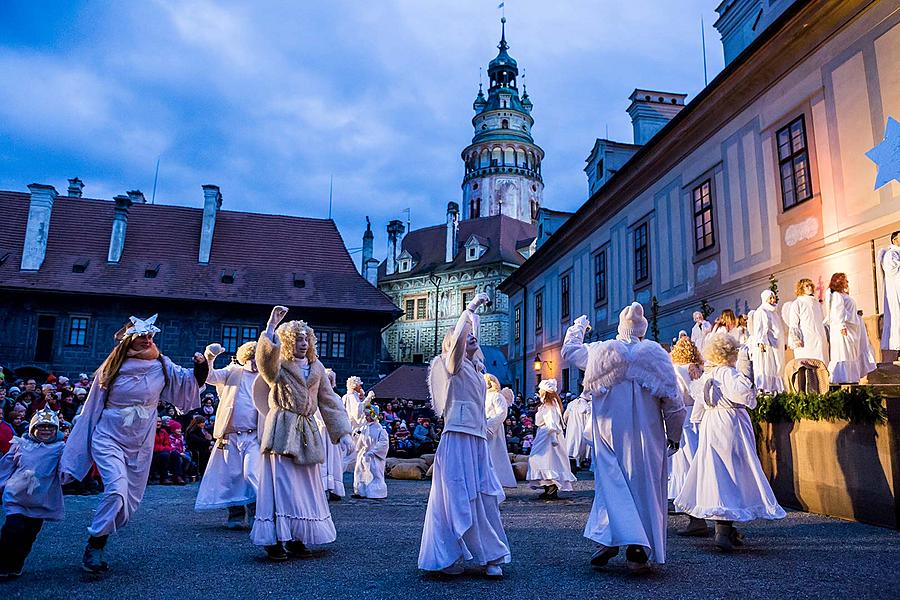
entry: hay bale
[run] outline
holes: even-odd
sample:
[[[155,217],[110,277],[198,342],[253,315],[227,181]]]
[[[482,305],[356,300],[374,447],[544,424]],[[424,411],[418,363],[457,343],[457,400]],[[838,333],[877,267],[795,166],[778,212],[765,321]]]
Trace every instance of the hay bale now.
[[[425,470],[418,465],[404,462],[396,465],[391,469],[389,476],[391,479],[404,480],[421,480],[424,478]]]
[[[390,471],[401,459],[394,457],[387,457],[385,463],[385,473],[389,473]],[[349,470],[352,472],[352,469]],[[355,460],[354,463],[355,465]]]
[[[434,467],[433,462],[428,468],[428,469],[425,474],[425,478],[430,479],[433,477],[433,473]]]
[[[513,472],[517,481],[526,481],[527,477],[528,467],[528,461],[524,462],[516,462],[512,463]]]
[[[431,453],[427,454],[422,454],[419,458],[424,461],[429,466],[433,464],[435,456],[435,454]]]

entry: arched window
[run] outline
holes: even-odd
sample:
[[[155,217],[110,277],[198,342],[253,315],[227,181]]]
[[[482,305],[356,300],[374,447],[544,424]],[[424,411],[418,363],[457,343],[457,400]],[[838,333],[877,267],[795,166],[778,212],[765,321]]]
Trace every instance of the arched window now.
[[[500,166],[502,159],[502,152],[500,148],[493,148],[492,151],[491,162],[491,166]]]
[[[509,127],[509,123],[508,119],[502,119],[501,123],[501,127],[504,129],[508,129]]]
[[[540,207],[538,201],[532,198],[531,203],[531,220],[536,221],[538,217],[538,212]]]
[[[470,200],[470,207],[469,214],[470,218],[479,218],[480,216],[481,198],[475,198]]]
[[[515,164],[514,149],[509,147],[504,150],[504,164],[508,166],[512,166]]]
[[[482,149],[480,157],[480,167],[488,167],[490,163],[489,153],[487,149]]]
[[[516,165],[520,167],[525,167],[525,154],[524,150],[518,149],[516,155]]]

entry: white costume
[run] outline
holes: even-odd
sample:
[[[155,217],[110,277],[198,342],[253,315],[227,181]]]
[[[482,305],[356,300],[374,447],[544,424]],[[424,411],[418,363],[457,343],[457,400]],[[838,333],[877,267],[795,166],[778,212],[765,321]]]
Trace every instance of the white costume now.
[[[362,394],[349,389],[349,381],[354,380],[361,381],[356,377],[351,377],[348,381],[348,390],[342,399],[345,410],[349,418],[352,430],[355,430],[365,425],[365,400]]]
[[[828,366],[832,383],[858,383],[861,378],[877,368],[869,345],[867,333],[862,318],[858,315],[855,302],[849,295],[838,292],[830,292],[826,297],[826,306],[828,313],[831,360]]]
[[[756,388],[760,391],[776,393],[784,390],[782,375],[784,364],[784,324],[774,305],[770,304],[768,300],[776,295],[770,290],[764,290],[761,294],[761,306],[753,313],[752,326],[749,342],[749,346],[753,367],[754,381]]]
[[[583,393],[569,402],[563,415],[563,419],[565,426],[565,438],[566,450],[568,457],[575,460],[578,467],[589,456],[591,449],[591,407],[588,394]]]
[[[495,390],[488,390],[486,394],[485,408],[486,414],[488,443],[493,469],[503,487],[515,488],[517,485],[508,454],[505,428],[504,424],[507,416],[510,401],[511,391],[507,388],[501,391]],[[505,391],[509,395],[504,395]]]
[[[561,410],[556,401],[542,402],[535,415],[535,424],[537,431],[529,455],[527,480],[536,481],[543,486],[555,485],[559,490],[566,491],[572,490],[571,482],[577,480],[572,473],[566,447]],[[556,393],[557,383],[554,378],[540,381],[539,391]]]
[[[340,444],[332,443],[320,411],[316,411],[315,418],[325,451],[325,461],[320,467],[320,473],[324,490],[328,493],[343,497],[346,493],[343,477],[348,465],[355,455],[344,452]],[[334,390],[335,382],[334,371],[330,369],[325,369]]]
[[[824,327],[824,318],[822,309],[817,298],[812,295],[800,295],[792,302],[789,310],[787,323],[789,344],[793,350],[795,359],[816,359],[828,364],[829,356],[827,334]]]
[[[432,360],[428,377],[434,412],[445,417],[445,426],[434,458],[432,483],[426,512],[418,562],[419,569],[430,571],[447,569],[462,561],[473,561],[481,565],[494,566],[511,561],[509,545],[501,520],[499,506],[506,495],[492,467],[487,440],[485,409],[486,386],[482,374],[467,354],[467,338],[478,333],[478,318],[474,311],[487,298],[480,293],[461,315],[452,333],[445,338],[441,353]]]
[[[260,416],[253,402],[253,387],[258,377],[248,361],[242,366],[235,363],[223,368],[210,370],[206,382],[215,386],[219,398],[213,434],[215,444],[200,485],[195,505],[195,510],[205,510],[247,505],[256,501],[260,452],[259,435],[261,427]],[[215,356],[207,346],[206,358],[209,364],[213,364]]]
[[[671,457],[668,484],[668,499],[673,500],[682,489],[695,455],[699,440],[698,426],[686,418],[683,423],[680,447]],[[690,364],[676,364],[675,369],[678,380],[678,384],[686,409],[686,413],[690,411],[695,401],[693,395],[698,389],[696,380],[692,380],[689,371]]]
[[[60,521],[64,519],[65,511],[60,475],[60,461],[64,448],[63,435],[58,432],[58,418],[53,412],[46,408],[34,415],[28,428],[32,433],[38,423],[51,423],[57,427],[55,438],[47,442],[41,442],[30,434],[12,438],[10,448],[0,459],[0,490],[2,490],[2,504],[6,515],[20,514],[27,517],[52,521]]]
[[[750,380],[733,367],[719,366],[702,376],[700,382],[703,387],[702,399],[696,399],[690,420],[700,424],[699,445],[683,488],[674,502],[678,509],[696,518],[743,522],[758,519],[779,519],[785,516],[784,510],[779,506],[763,471],[757,454],[756,439],[747,409],[756,407],[756,392]]]
[[[354,433],[356,452],[356,462],[354,472],[354,493],[365,498],[374,498],[378,499],[387,497],[387,487],[384,476],[386,459],[389,447],[389,436],[386,430],[376,421],[367,424]]]
[[[595,496],[590,516],[584,531],[586,537],[606,547],[639,546],[649,550],[649,559],[662,564],[665,560],[667,518],[666,495],[667,467],[667,436],[674,444],[680,440],[685,411],[671,359],[664,349],[656,342],[638,339],[646,333],[647,323],[640,304],[634,303],[621,311],[618,337],[614,340],[584,344],[583,339],[589,325],[585,316],[580,318],[567,330],[561,356],[569,365],[585,370],[584,388],[591,393],[594,449]]]
[[[891,246],[883,250],[879,258],[879,263],[882,269],[884,278],[883,325],[881,343],[882,349],[900,350],[900,246],[893,244]]]
[[[701,322],[695,322],[691,331],[691,340],[700,352],[702,352],[706,337],[711,333],[712,327],[710,323],[704,318],[702,318],[702,313],[694,313],[697,314],[701,314]]]

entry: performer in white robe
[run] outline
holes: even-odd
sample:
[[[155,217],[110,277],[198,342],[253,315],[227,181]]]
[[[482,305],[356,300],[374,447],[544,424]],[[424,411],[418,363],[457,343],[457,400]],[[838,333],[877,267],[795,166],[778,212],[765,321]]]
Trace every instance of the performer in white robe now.
[[[325,460],[320,469],[323,485],[329,501],[340,501],[346,493],[343,477],[347,462],[353,458],[353,454],[345,456],[340,444],[332,443],[324,420],[321,415],[320,411],[316,411],[315,417],[325,450]],[[331,369],[325,369],[332,388],[336,390],[336,373]]]
[[[775,293],[768,289],[761,292],[761,305],[753,314],[749,346],[756,388],[761,392],[776,393],[784,390],[782,375],[784,364],[784,339],[785,329],[781,317],[776,310],[777,300]]]
[[[387,455],[389,447],[389,435],[382,425],[378,422],[376,412],[370,407],[366,407],[365,414],[366,424],[354,433],[356,453],[356,460],[354,472],[354,497],[361,498],[382,499],[387,497],[387,487],[384,475]]]
[[[702,312],[699,311],[695,311],[692,316],[694,323],[691,332],[691,340],[701,353],[706,337],[712,332],[712,326],[705,318]]]
[[[247,342],[239,347],[235,355],[237,362],[220,369],[211,369],[205,383],[215,385],[219,399],[213,433],[215,443],[199,488],[195,506],[196,511],[226,508],[228,512],[227,527],[231,529],[241,529],[244,525],[245,515],[252,523],[258,484],[258,475],[260,452],[259,437],[262,424],[253,400],[253,388],[258,376],[255,359],[257,342]],[[216,357],[225,351],[220,344],[211,344],[204,350],[208,364],[213,365]]]
[[[571,482],[577,480],[572,473],[566,448],[562,417],[562,404],[557,391],[557,382],[554,378],[541,381],[538,387],[538,394],[541,403],[535,416],[536,433],[529,455],[527,481],[536,481],[543,490],[539,497],[543,499],[557,500],[559,491],[572,491]]]
[[[679,390],[680,390],[687,414],[694,403],[693,393],[697,386],[696,382],[702,374],[703,360],[696,346],[688,339],[683,339],[677,342],[671,353],[671,359],[674,365]],[[699,435],[698,428],[685,417],[682,429],[682,435],[679,449],[671,456],[668,485],[668,499],[673,500],[679,493],[683,485],[696,451]]]
[[[869,345],[866,329],[861,317],[857,313],[856,303],[849,295],[849,283],[844,273],[835,273],[832,277],[826,297],[826,308],[828,316],[831,360],[828,366],[832,383],[841,383],[852,384],[859,383],[860,379],[877,367]]]
[[[894,231],[891,236],[891,246],[881,251],[878,262],[882,269],[884,280],[883,311],[883,328],[881,338],[881,348],[887,350],[900,351],[900,231]],[[899,359],[896,354],[894,360]]]
[[[827,365],[829,361],[829,355],[827,335],[824,325],[824,315],[820,304],[815,295],[815,285],[811,279],[803,278],[796,284],[796,298],[791,304],[789,311],[787,324],[789,346],[793,349],[794,359],[818,359]]]
[[[574,461],[577,467],[581,467],[582,463],[589,457],[591,450],[590,436],[591,406],[588,394],[584,392],[569,402],[563,415],[563,420],[565,428],[565,444],[568,457]]]
[[[262,452],[256,513],[250,539],[254,544],[264,546],[269,560],[284,561],[290,556],[310,556],[307,545],[325,544],[336,540],[336,533],[318,469],[325,459],[325,452],[314,416],[317,410],[321,412],[332,442],[341,444],[345,452],[351,452],[350,425],[340,398],[333,390],[323,365],[317,358],[315,333],[304,321],[290,321],[279,325],[289,309],[282,306],[275,306],[257,346],[256,360],[260,375],[254,387],[254,404],[266,419],[260,443]]]
[[[647,571],[649,560],[664,563],[667,522],[667,449],[676,450],[681,436],[685,410],[672,363],[666,352],[658,343],[642,339],[648,326],[641,304],[634,303],[621,311],[617,339],[609,341],[584,344],[584,336],[590,325],[586,316],[579,317],[567,331],[562,349],[562,358],[568,365],[585,370],[584,388],[591,392],[594,448],[595,497],[584,535],[599,545],[590,562],[595,566],[603,566],[626,545],[626,562],[633,572]]]
[[[361,378],[352,375],[347,381],[347,392],[342,399],[345,409],[350,420],[351,427],[354,431],[365,424],[365,418],[364,403],[369,399],[364,392]]]
[[[733,521],[744,522],[756,519],[780,519],[785,517],[785,512],[777,502],[760,464],[753,427],[747,411],[756,407],[756,391],[750,379],[735,368],[739,348],[728,336],[717,336],[708,340],[705,357],[710,368],[702,378],[702,399],[695,402],[690,420],[700,424],[699,445],[683,488],[675,500],[675,507],[697,519],[715,519],[715,545],[724,551],[730,551],[736,546],[743,544],[743,538],[733,526]]]
[[[488,443],[493,469],[503,487],[510,488],[518,487],[509,457],[506,440],[505,422],[509,405],[513,400],[512,390],[508,388],[502,388],[497,377],[485,372],[484,377],[487,389],[485,404]]]
[[[432,360],[428,377],[433,409],[438,417],[443,415],[445,423],[433,464],[433,474],[418,561],[418,569],[455,574],[463,573],[463,562],[472,561],[485,567],[485,573],[490,577],[502,577],[501,565],[510,561],[509,544],[501,521],[499,505],[506,495],[492,467],[487,439],[484,403],[487,389],[479,366],[473,360],[479,350],[478,338],[479,320],[474,311],[490,300],[485,293],[479,293],[462,313],[454,329],[445,335],[442,345],[442,353]]]
[[[144,320],[133,317],[115,336],[117,345],[99,368],[80,417],[68,437],[61,463],[63,482],[85,479],[92,464],[96,464],[105,487],[88,532],[90,536],[83,557],[83,568],[90,573],[103,573],[109,568],[104,558],[104,549],[109,535],[122,528],[138,508],[146,488],[153,452],[158,403],[167,402],[184,411],[199,406],[199,386],[206,380],[208,369],[206,358],[201,353],[194,353],[194,370],[182,368],[160,353],[153,341],[153,336],[160,331],[155,325],[156,315]]]

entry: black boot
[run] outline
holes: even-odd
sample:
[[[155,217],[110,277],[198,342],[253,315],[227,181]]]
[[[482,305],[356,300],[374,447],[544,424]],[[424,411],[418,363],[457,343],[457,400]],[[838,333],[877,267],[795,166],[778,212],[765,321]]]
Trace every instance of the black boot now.
[[[312,556],[312,552],[299,540],[292,540],[285,543],[284,547],[287,553],[291,556],[301,558],[308,558]]]
[[[104,550],[109,536],[90,536],[83,555],[83,571],[93,574],[99,574],[109,571],[108,563],[104,559]]]
[[[268,545],[264,547],[267,554],[267,558],[271,561],[276,562],[280,562],[288,560],[288,556],[281,542],[272,545]]]
[[[637,574],[649,571],[649,560],[646,551],[642,546],[634,545],[629,545],[626,549],[626,565],[631,572]]]
[[[228,512],[228,517],[226,523],[226,528],[233,530],[244,529],[244,520],[246,511],[244,506],[231,506],[227,508]]]
[[[714,542],[717,548],[724,552],[729,553],[734,550],[735,545],[733,537],[736,537],[736,532],[732,525],[732,521],[717,521],[715,525],[715,533]]]
[[[602,545],[598,545],[590,560],[591,565],[595,567],[604,567],[609,561],[609,560],[618,555],[619,551],[619,547],[609,547]]]

